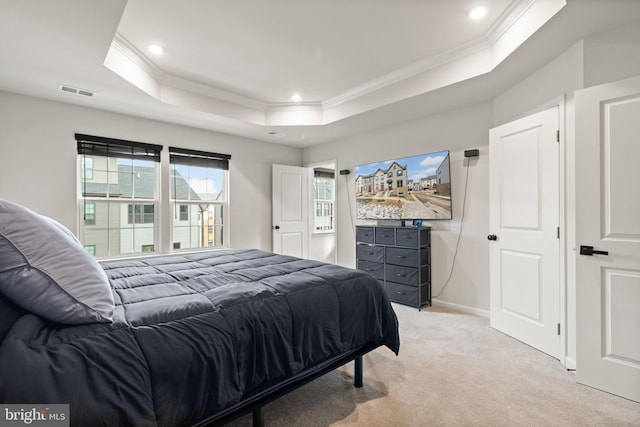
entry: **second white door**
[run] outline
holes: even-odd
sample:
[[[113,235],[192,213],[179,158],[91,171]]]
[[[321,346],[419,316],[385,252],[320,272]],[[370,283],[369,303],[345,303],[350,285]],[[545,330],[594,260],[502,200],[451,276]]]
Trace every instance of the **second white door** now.
[[[580,145],[576,152],[576,209],[578,213],[576,223],[576,254],[577,381],[584,384],[636,401],[640,402],[640,267],[640,169],[637,164],[640,153],[640,77],[636,77],[576,91],[576,140]]]
[[[492,327],[540,350],[556,358],[560,358],[559,311],[560,292],[559,255],[560,246],[558,237],[559,215],[559,147],[557,136],[559,116],[556,107],[495,128],[490,131],[490,246],[490,323]]]
[[[307,168],[273,164],[272,169],[272,203],[273,207],[272,218],[273,222],[272,226],[273,252],[308,259],[308,189]]]

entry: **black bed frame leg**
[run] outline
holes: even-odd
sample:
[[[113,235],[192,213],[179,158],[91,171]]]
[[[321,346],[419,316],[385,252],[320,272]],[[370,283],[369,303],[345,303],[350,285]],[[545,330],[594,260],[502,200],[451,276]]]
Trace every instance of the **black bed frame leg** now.
[[[264,416],[263,414],[262,407],[258,407],[260,408],[255,408],[253,411],[253,427],[264,427]]]
[[[363,386],[363,356],[359,356],[354,359],[354,386],[358,388],[364,387]]]

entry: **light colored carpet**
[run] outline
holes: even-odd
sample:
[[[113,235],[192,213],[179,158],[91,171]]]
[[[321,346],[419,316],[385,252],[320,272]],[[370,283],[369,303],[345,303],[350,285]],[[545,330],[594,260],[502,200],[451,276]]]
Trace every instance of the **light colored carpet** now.
[[[393,304],[400,322],[401,349],[398,358],[388,348],[379,348],[364,357],[364,388],[353,388],[353,363],[334,371],[264,407],[265,424],[269,427],[292,426],[530,426],[640,426],[640,404],[611,395],[576,383],[574,374],[562,367],[558,361],[489,327],[487,319],[440,308],[430,307],[421,311],[409,307]],[[251,425],[251,416],[245,416],[228,425],[242,427]]]

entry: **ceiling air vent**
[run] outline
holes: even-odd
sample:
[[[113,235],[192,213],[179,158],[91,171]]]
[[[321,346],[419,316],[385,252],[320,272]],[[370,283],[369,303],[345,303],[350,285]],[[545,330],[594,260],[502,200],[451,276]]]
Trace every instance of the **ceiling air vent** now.
[[[89,97],[95,97],[96,93],[88,90],[73,87],[68,85],[60,84],[58,86],[58,90],[64,92],[82,96]]]

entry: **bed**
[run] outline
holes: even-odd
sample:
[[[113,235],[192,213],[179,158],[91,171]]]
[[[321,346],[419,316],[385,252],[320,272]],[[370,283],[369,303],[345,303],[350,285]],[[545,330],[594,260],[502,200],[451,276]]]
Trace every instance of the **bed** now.
[[[256,250],[223,250],[112,260],[99,263],[80,254],[52,253],[51,242],[61,239],[69,246],[75,238],[64,227],[41,216],[51,236],[40,244],[46,248],[17,248],[16,230],[24,230],[25,224],[6,225],[9,211],[13,224],[23,213],[0,199],[0,402],[7,404],[69,404],[71,425],[112,426],[158,426],[219,425],[248,412],[254,412],[254,424],[262,424],[262,405],[345,363],[356,361],[355,384],[362,382],[362,355],[382,345],[399,353],[398,320],[379,282],[362,271]],[[70,314],[65,302],[71,295],[76,312]],[[44,252],[44,262],[28,251]],[[71,264],[57,272],[64,262]],[[98,278],[107,279],[97,287]]]

